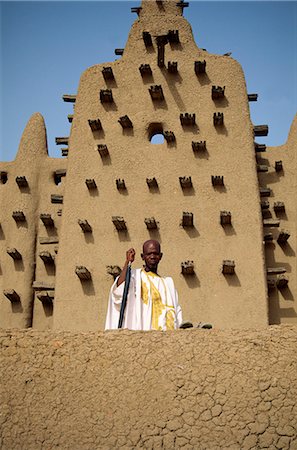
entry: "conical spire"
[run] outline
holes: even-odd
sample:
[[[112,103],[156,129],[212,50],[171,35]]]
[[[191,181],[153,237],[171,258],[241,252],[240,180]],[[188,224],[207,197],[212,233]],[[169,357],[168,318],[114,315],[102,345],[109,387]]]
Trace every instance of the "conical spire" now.
[[[34,113],[30,118],[25,128],[21,138],[18,151],[16,158],[17,161],[23,160],[27,163],[48,155],[47,146],[47,142],[46,129],[44,120],[43,116],[39,113]]]

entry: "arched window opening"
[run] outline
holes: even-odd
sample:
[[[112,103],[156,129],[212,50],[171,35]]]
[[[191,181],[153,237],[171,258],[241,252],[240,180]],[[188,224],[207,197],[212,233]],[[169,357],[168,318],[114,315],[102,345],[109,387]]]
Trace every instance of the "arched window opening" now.
[[[151,138],[150,142],[152,143],[150,144],[163,144],[164,142],[164,135],[160,133],[158,133],[154,134]]]

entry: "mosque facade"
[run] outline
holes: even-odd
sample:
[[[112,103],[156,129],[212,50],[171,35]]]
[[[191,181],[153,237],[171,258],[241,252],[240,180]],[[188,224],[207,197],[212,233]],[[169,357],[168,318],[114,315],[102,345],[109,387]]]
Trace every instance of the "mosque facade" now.
[[[46,128],[43,117],[37,113],[32,116],[25,128],[15,161],[0,163],[1,226],[0,231],[0,327],[87,331],[103,329],[110,287],[124,262],[126,250],[133,246],[137,252],[135,266],[139,267],[142,242],[150,238],[159,240],[164,254],[160,267],[160,274],[173,276],[185,318],[193,323],[210,322],[217,328],[257,328],[280,323],[297,324],[296,190],[297,115],[294,120],[287,141],[283,146],[267,148],[264,142],[269,127],[251,123],[249,101],[257,101],[257,94],[248,93],[242,67],[229,55],[213,55],[196,45],[190,25],[182,15],[187,2],[143,0],[141,7],[132,8],[138,17],[132,26],[125,49],[115,50],[121,57],[116,61],[92,66],[82,74],[77,94],[65,94],[63,100],[74,106],[68,117],[71,127],[69,136],[55,138],[64,158],[49,158],[47,150]],[[163,143],[153,144],[156,134],[162,137]]]

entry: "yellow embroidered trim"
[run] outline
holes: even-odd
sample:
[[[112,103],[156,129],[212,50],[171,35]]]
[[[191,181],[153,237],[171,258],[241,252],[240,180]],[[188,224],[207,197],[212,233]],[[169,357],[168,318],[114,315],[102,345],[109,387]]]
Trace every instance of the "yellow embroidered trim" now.
[[[147,276],[148,281],[152,300],[152,328],[156,330],[162,330],[162,328],[159,324],[159,319],[161,316],[163,311],[166,309],[165,317],[166,319],[166,330],[173,330],[174,328],[175,311],[173,306],[168,306],[167,295],[167,291],[166,286],[163,279],[156,274],[152,272],[147,272],[143,271]],[[150,279],[150,276],[155,276],[159,277],[164,286],[165,298],[165,305],[162,301],[161,295],[160,293],[154,284]],[[149,291],[147,285],[141,279],[141,294],[143,302],[147,305],[149,300]]]

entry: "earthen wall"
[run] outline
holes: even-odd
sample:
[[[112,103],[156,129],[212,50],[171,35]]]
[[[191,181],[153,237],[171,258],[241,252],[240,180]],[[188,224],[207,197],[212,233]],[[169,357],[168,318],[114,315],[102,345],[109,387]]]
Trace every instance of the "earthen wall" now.
[[[40,330],[103,330],[109,291],[114,275],[123,265],[126,250],[132,246],[137,250],[135,267],[141,266],[141,245],[148,238],[160,240],[164,255],[160,265],[160,274],[172,276],[178,291],[185,321],[208,322],[219,328],[263,327],[270,323],[296,323],[296,150],[296,118],[293,124],[287,143],[279,148],[268,148],[264,154],[254,140],[261,142],[250,119],[249,100],[242,68],[230,55],[214,55],[198,47],[194,41],[190,25],[183,17],[183,7],[170,0],[160,2],[144,1],[130,32],[123,54],[118,60],[92,66],[82,74],[77,94],[63,99],[74,103],[75,108],[68,117],[71,127],[70,136],[56,139],[68,146],[62,152],[64,159],[48,158],[44,120],[40,114],[34,114],[25,129],[15,162],[1,163],[0,272],[0,327],[33,327]],[[283,228],[291,237],[279,246],[278,237]],[[224,261],[234,266],[234,274],[223,274]],[[164,143],[152,144],[150,139],[157,134],[165,136]],[[24,213],[25,220],[17,223],[12,216],[14,211]],[[22,258],[14,259],[6,252],[10,249],[16,249]],[[124,128],[120,119],[127,115],[132,127]],[[223,124],[214,124],[214,115],[223,114]],[[28,185],[19,187],[16,177],[25,177]],[[285,209],[276,211],[273,202],[283,202]],[[118,230],[115,225],[122,218],[126,230]],[[222,224],[221,215],[231,218],[230,224]],[[275,160],[283,162],[281,171],[275,169]],[[192,267],[193,274],[182,273],[183,267]],[[103,101],[102,96],[112,96],[112,102]],[[148,181],[154,178],[157,184],[151,188]],[[193,221],[191,225],[184,223],[184,217]],[[125,189],[115,183],[124,180]],[[148,228],[147,222],[155,224],[155,228]],[[113,75],[105,77],[106,70]],[[224,95],[214,96],[213,91]]]
[[[169,449],[228,449],[237,450],[260,449],[297,449],[297,417],[296,402],[297,390],[296,327],[284,326],[272,326],[262,330],[219,331],[215,330],[178,330],[174,332],[132,332],[124,331],[89,333],[23,331],[9,330],[0,332],[0,398],[1,404],[0,425],[0,445],[2,450],[21,449],[31,450],[60,448],[74,450],[126,448]]]

